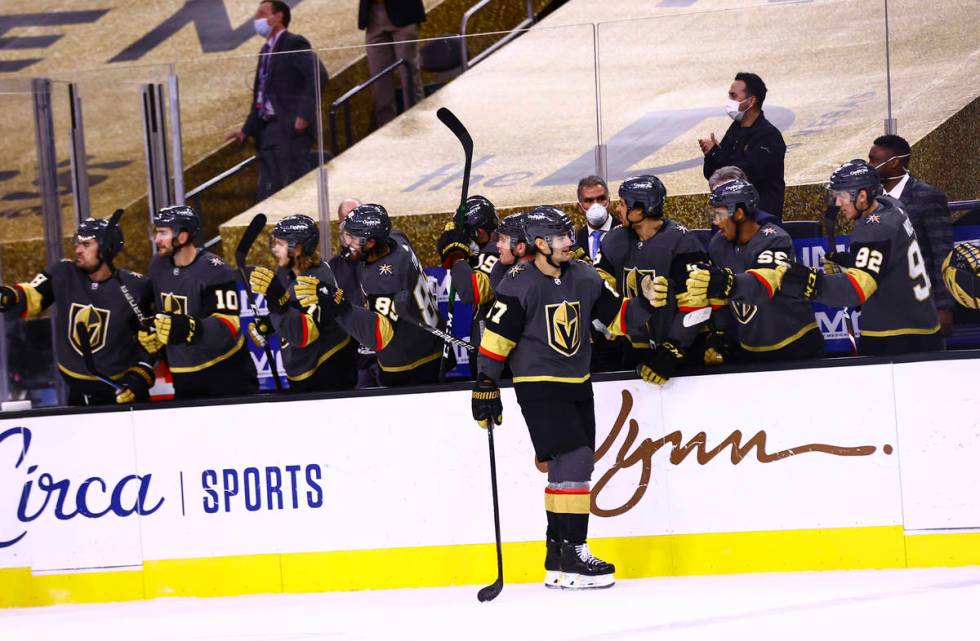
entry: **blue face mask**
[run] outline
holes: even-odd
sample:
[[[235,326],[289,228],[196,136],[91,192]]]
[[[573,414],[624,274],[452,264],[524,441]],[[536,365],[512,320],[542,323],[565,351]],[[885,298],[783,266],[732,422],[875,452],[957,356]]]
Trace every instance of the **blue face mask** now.
[[[255,29],[256,34],[262,37],[267,37],[271,34],[272,30],[271,26],[265,18],[258,18],[253,21],[254,31]]]

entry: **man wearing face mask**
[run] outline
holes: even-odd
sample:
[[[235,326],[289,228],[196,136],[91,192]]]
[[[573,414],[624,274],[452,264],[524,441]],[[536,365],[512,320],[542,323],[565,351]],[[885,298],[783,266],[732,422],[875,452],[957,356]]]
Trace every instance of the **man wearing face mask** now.
[[[598,260],[602,238],[612,229],[619,226],[621,222],[608,212],[609,202],[609,192],[607,183],[600,176],[590,175],[580,180],[577,189],[577,204],[579,211],[586,217],[586,224],[577,230],[575,246],[594,263]],[[606,334],[604,326],[598,323],[593,326],[592,335],[593,348],[592,353],[591,371],[597,372],[614,371],[622,367],[622,346]]]
[[[765,118],[762,107],[767,94],[767,87],[760,77],[754,73],[738,72],[730,87],[725,108],[726,112],[733,121],[719,144],[713,132],[708,138],[699,139],[699,145],[704,155],[703,174],[707,180],[715,170],[727,165],[733,165],[741,168],[759,192],[759,213],[770,214],[781,220],[785,192],[784,171],[785,143],[779,130]]]
[[[954,301],[944,283],[942,276],[942,263],[953,247],[952,225],[946,195],[940,190],[911,175],[908,170],[911,153],[911,148],[906,140],[896,135],[885,135],[876,139],[869,152],[869,163],[874,166],[882,182],[884,194],[900,201],[912,224],[924,258],[939,316],[943,334],[947,336],[952,332]]]
[[[255,140],[259,158],[259,181],[257,200],[263,200],[312,169],[311,153],[315,132],[313,123],[318,113],[314,69],[319,70],[321,91],[325,90],[328,79],[326,71],[310,51],[311,45],[305,37],[287,31],[291,18],[290,6],[280,0],[263,0],[255,11],[254,26],[256,34],[267,39],[260,52],[253,85],[252,107],[242,129],[227,135],[226,140],[235,140],[241,145],[249,136]]]

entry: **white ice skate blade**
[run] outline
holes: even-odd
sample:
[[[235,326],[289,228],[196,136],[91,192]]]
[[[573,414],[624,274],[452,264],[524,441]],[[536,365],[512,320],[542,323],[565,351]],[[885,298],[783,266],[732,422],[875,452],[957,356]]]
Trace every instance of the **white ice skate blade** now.
[[[613,574],[590,576],[572,573],[563,573],[561,581],[561,588],[571,590],[601,589],[611,587],[615,584],[615,579]]]
[[[545,587],[551,589],[560,589],[562,581],[563,575],[561,571],[546,571],[546,576],[544,580]]]

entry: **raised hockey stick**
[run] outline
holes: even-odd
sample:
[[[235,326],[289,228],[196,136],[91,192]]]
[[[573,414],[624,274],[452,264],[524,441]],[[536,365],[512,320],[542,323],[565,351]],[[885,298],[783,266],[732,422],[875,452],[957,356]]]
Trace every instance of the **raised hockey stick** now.
[[[497,560],[497,578],[493,583],[480,589],[477,595],[479,602],[491,601],[499,595],[503,587],[503,570],[501,540],[498,495],[493,434],[495,424],[494,417],[489,417],[487,430],[488,436],[491,481]]]
[[[460,202],[454,217],[454,227],[457,231],[463,228],[463,220],[469,184],[473,152],[473,141],[467,129],[449,109],[442,107],[437,112],[437,117],[456,136],[463,148],[465,160]],[[450,284],[448,296],[446,333],[452,334],[454,308],[455,290],[450,277]],[[438,381],[442,382],[445,377],[449,356],[449,344],[447,343],[444,347],[440,365]]]
[[[153,329],[152,323],[146,318],[135,299],[122,279],[121,274],[114,267],[112,259],[106,261],[110,270],[117,283],[124,298],[134,314],[142,328],[149,330]],[[119,221],[124,213],[123,209],[119,208],[110,216],[105,236],[109,237],[113,229],[119,225]]]
[[[265,226],[267,219],[263,213],[258,213],[253,217],[244,233],[235,251],[236,264],[239,275],[242,280],[248,301],[253,314],[253,318],[258,322],[259,316],[254,296],[245,269],[247,255],[252,245]],[[279,376],[274,355],[266,340],[262,346],[271,370],[277,392],[282,392],[283,388]]]
[[[411,315],[405,306],[409,304],[406,300],[398,296],[394,298],[395,309],[400,321],[403,320],[438,338],[448,345],[460,347],[472,352],[476,351],[476,346],[447,332],[431,326]]]
[[[113,380],[98,369],[95,363],[93,353],[91,347],[91,339],[88,328],[84,323],[79,323],[75,327],[86,368],[93,377],[117,391],[123,389],[123,386]]]
[[[836,225],[839,209],[829,204],[822,219],[823,227],[828,246],[827,253],[832,253],[836,251]],[[851,344],[852,354],[857,355],[858,351],[853,323],[848,306],[843,306],[842,310],[844,317],[844,322],[850,344]]]

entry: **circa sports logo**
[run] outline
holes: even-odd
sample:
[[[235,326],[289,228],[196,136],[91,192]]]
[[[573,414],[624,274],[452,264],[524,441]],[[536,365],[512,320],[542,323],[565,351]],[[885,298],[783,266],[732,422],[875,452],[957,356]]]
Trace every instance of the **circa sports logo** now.
[[[111,514],[120,517],[127,517],[133,514],[145,516],[155,513],[164,503],[164,497],[155,500],[149,496],[152,474],[139,475],[131,474],[118,479],[106,479],[99,476],[90,476],[74,487],[69,479],[58,479],[46,470],[38,475],[39,465],[28,464],[26,468],[26,478],[20,490],[16,515],[18,524],[29,524],[50,510],[56,519],[65,521],[80,517],[95,519]],[[9,439],[15,447],[19,444],[20,450],[13,469],[20,469],[28,457],[32,441],[32,431],[25,427],[14,427],[0,433],[0,447]],[[0,548],[12,546],[24,538],[29,531],[25,528],[19,532],[7,532],[5,526],[0,532]],[[14,489],[9,485],[2,490]]]

